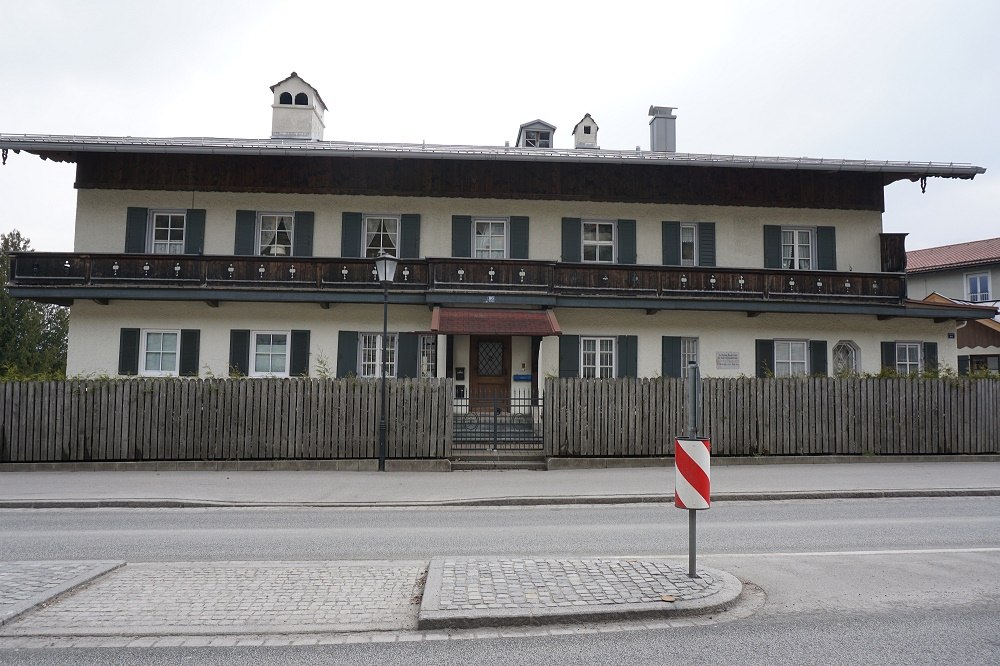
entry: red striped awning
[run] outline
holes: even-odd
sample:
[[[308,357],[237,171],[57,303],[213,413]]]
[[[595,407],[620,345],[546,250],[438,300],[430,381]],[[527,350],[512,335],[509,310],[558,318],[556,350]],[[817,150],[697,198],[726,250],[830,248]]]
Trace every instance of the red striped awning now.
[[[541,336],[561,335],[562,331],[552,310],[522,310],[443,308],[438,306],[433,309],[431,331],[443,334]]]

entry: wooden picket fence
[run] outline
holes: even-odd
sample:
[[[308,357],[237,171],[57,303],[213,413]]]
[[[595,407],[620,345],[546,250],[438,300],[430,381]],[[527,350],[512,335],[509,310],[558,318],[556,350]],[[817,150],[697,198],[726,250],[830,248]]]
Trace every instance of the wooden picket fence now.
[[[376,380],[339,379],[225,379],[197,380],[144,378],[140,379],[37,382],[0,382],[0,462],[115,461],[221,461],[234,460],[361,459],[377,457],[378,417]],[[447,458],[450,454],[453,388],[451,380],[400,380],[387,381],[387,453],[390,458]]]
[[[789,379],[703,379],[700,392],[701,434],[711,438],[713,455],[732,456],[983,454],[1000,452],[1000,379],[959,379],[801,378]],[[547,456],[673,456],[673,438],[686,434],[685,385],[681,379],[633,379],[599,380],[549,378],[545,385],[545,436]]]

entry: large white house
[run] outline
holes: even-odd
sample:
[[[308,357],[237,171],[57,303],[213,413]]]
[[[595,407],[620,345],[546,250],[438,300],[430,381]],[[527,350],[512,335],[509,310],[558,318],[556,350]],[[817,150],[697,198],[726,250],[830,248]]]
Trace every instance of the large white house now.
[[[461,394],[539,389],[544,376],[678,376],[694,360],[706,377],[877,372],[886,365],[904,373],[957,361],[953,335],[959,322],[985,316],[979,306],[925,303],[907,299],[904,234],[882,233],[883,187],[895,181],[937,177],[971,179],[986,169],[973,165],[690,154],[675,152],[675,115],[670,107],[650,107],[650,151],[599,148],[597,123],[587,113],[574,128],[574,149],[554,148],[555,127],[539,119],[520,126],[514,146],[474,146],[347,143],[323,140],[325,105],[317,91],[295,73],[273,86],[272,137],[260,140],[0,135],[0,149],[76,163],[78,198],[74,252],[22,254],[14,257],[9,291],[18,297],[71,305],[68,373],[123,375],[377,376],[381,344],[383,290],[373,274],[373,258],[384,249],[401,257],[395,281],[389,289],[389,375],[453,377]]]

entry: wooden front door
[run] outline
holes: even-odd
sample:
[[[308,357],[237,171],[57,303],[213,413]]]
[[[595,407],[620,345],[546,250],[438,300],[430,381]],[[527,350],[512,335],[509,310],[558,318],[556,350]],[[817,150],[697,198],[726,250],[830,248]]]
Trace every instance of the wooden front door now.
[[[511,378],[510,369],[511,337],[477,336],[470,336],[470,410],[485,411],[499,408],[505,412],[509,411],[510,388]]]

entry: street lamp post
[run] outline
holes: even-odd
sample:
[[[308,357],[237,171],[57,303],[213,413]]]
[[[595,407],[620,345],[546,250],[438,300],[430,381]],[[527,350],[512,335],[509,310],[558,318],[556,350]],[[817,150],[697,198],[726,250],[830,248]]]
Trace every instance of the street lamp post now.
[[[378,470],[385,472],[387,423],[386,384],[387,326],[388,304],[388,285],[393,282],[397,265],[397,258],[383,250],[379,255],[376,261],[377,276],[383,287],[383,329],[380,346],[380,381],[379,398],[380,410],[378,450],[379,456]]]

